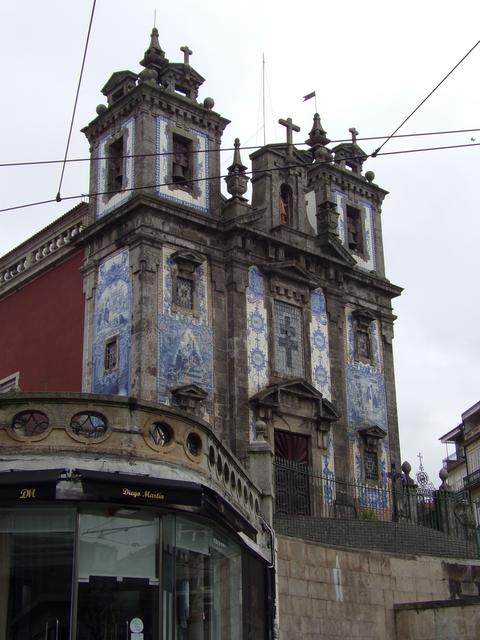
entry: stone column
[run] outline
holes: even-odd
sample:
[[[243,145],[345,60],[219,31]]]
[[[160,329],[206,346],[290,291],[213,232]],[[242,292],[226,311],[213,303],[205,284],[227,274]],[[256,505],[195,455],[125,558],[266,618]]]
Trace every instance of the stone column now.
[[[348,421],[346,392],[345,329],[345,303],[342,295],[330,287],[325,288],[326,306],[329,324],[330,369],[331,375],[331,401],[341,416],[338,421],[333,423],[331,429],[333,434],[335,474],[338,479],[348,480],[350,476],[350,456],[348,436]]]
[[[130,249],[130,263],[132,275],[132,331],[131,354],[131,395],[142,400],[157,401],[157,376],[158,342],[157,326],[158,310],[158,269],[161,259],[161,250],[142,240],[133,243]]]
[[[248,374],[246,299],[246,289],[248,285],[248,266],[235,260],[228,264],[226,270],[227,308],[228,325],[227,330],[227,365],[229,417],[229,443],[236,456],[244,463],[246,458],[249,436]]]
[[[384,370],[385,387],[386,395],[388,428],[390,459],[390,464],[395,464],[396,468],[400,468],[400,460],[401,462],[400,450],[396,396],[394,369],[393,348],[392,344],[394,335],[393,323],[394,315],[386,316],[382,314],[381,323],[381,332],[383,348]]]
[[[228,377],[229,369],[227,337],[228,333],[227,318],[227,296],[225,278],[225,266],[223,262],[211,259],[211,289],[212,311],[212,324],[214,335],[214,353],[213,357],[214,367],[214,384],[215,384],[213,413],[214,417],[214,427],[216,434],[221,440],[228,439]]]

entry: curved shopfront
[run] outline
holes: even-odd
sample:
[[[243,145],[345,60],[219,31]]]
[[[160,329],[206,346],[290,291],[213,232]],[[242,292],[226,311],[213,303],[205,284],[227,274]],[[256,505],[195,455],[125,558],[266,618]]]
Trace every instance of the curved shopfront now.
[[[242,527],[235,512],[209,489],[192,483],[170,482],[163,486],[141,477],[78,471],[76,485],[81,485],[83,500],[58,500],[59,492],[69,493],[57,485],[58,470],[25,474],[0,474],[11,483],[3,482],[3,506],[0,510],[0,640],[236,640],[269,638],[268,580],[270,576],[267,561],[252,551],[239,532]]]

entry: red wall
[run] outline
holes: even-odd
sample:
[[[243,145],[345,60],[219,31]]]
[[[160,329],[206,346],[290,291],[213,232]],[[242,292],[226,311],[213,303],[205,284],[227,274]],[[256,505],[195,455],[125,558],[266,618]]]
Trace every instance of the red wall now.
[[[0,301],[0,380],[18,371],[20,372],[19,382],[21,391],[81,391],[81,384],[84,314],[84,298],[82,277],[79,270],[82,262],[83,252],[79,252],[25,286]]]

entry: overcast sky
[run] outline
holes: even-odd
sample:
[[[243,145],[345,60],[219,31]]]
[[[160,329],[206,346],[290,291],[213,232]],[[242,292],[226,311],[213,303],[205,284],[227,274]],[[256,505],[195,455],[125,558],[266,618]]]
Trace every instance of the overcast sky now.
[[[237,3],[214,0],[180,0],[170,3],[151,0],[98,0],[71,142],[69,158],[87,157],[89,147],[80,129],[95,117],[95,105],[106,100],[99,91],[114,70],[129,69],[136,72],[149,40],[155,7],[161,45],[170,61],[183,61],[179,47],[186,44],[194,51],[190,64],[206,78],[199,97],[213,96],[216,110],[232,121],[224,136],[224,145],[230,147],[237,136],[245,146],[264,141],[259,108],[263,52],[266,60],[267,92],[267,142],[284,141],[284,130],[275,122],[289,116],[303,129],[294,139],[303,143],[311,129],[314,101],[302,102],[301,97],[315,89],[323,126],[332,140],[348,137],[348,128],[355,126],[362,136],[387,136],[479,39],[480,6],[470,0],[445,1],[351,1],[332,3],[274,0],[246,0]],[[375,182],[390,192],[383,206],[383,228],[387,278],[406,289],[393,305],[396,314],[395,361],[402,455],[417,471],[419,450],[424,456],[424,465],[435,485],[445,450],[437,438],[457,424],[463,411],[479,400],[478,369],[480,313],[478,299],[478,246],[479,242],[478,185],[480,146],[468,148],[384,156],[369,160],[364,167],[376,172]],[[19,3],[5,2],[0,5],[0,44],[2,80],[0,163],[63,158],[92,3],[85,0],[28,1]],[[400,131],[410,133],[480,128],[480,45]],[[60,164],[34,167],[0,168],[1,208],[54,198],[58,189]],[[0,214],[0,256],[76,204],[77,200]],[[383,149],[387,151],[480,142],[479,132],[391,140]],[[88,191],[88,163],[67,164],[61,195],[78,195]],[[359,142],[369,154],[379,145],[378,141]]]

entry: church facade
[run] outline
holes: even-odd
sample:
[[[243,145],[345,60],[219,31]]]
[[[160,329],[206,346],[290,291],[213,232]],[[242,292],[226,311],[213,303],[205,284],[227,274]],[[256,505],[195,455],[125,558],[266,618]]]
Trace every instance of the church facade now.
[[[96,118],[83,129],[91,149],[90,198],[0,260],[0,312],[2,319],[0,382],[0,638],[106,638],[110,640],[270,638],[276,625],[274,513],[312,514],[308,491],[300,487],[293,499],[280,485],[306,467],[328,482],[363,483],[374,491],[400,464],[392,347],[393,331],[392,299],[402,291],[385,277],[380,210],[386,193],[363,168],[366,157],[351,129],[352,141],[332,147],[317,113],[305,145],[293,144],[293,132],[300,131],[290,118],[285,119],[286,143],[268,144],[251,154],[251,172],[242,164],[240,143],[236,139],[226,181],[228,197],[222,195],[220,149],[227,120],[215,111],[213,99],[197,100],[203,77],[191,67],[189,47],[182,47],[183,63],[169,62],[154,30],[139,73],[116,71],[102,89],[108,105],[98,105]],[[276,460],[289,469],[286,477],[274,469]],[[336,494],[326,490],[321,500],[333,504]],[[251,199],[245,198],[251,178]]]

